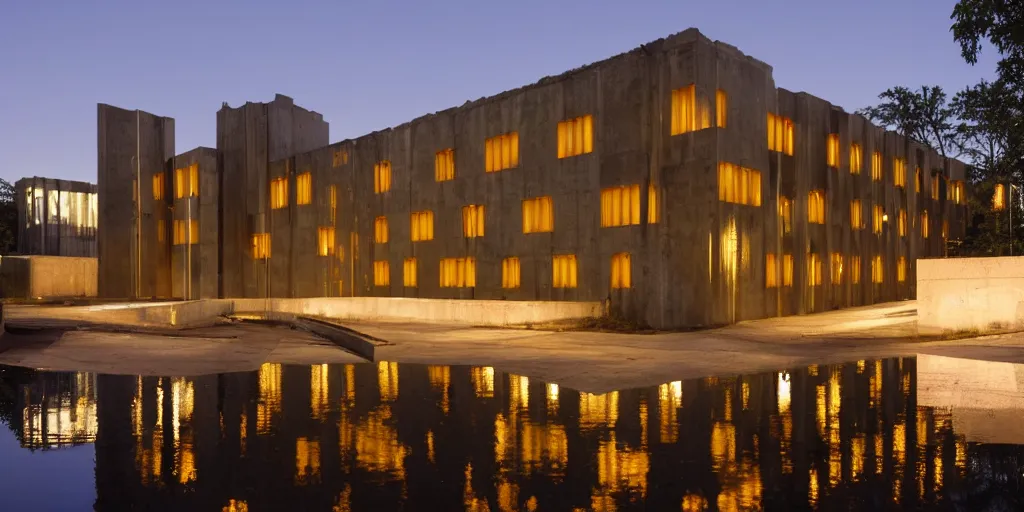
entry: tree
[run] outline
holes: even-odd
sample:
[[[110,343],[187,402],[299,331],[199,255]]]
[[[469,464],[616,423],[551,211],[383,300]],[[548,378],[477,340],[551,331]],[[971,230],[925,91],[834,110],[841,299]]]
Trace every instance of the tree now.
[[[956,138],[957,134],[953,124],[953,110],[947,102],[947,96],[940,86],[923,86],[916,92],[900,85],[886,90],[878,96],[881,101],[878,105],[857,110],[858,113],[885,127],[891,128],[907,137],[926,145],[946,157],[956,157],[958,145]]]
[[[8,254],[16,250],[17,246],[18,220],[18,216],[15,189],[12,184],[0,178],[0,255]]]

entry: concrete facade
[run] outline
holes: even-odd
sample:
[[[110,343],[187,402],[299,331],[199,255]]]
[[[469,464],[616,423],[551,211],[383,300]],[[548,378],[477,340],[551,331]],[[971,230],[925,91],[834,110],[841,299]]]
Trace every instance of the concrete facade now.
[[[0,297],[25,299],[42,298],[97,297],[97,259],[86,257],[34,256],[2,256],[0,260]]]
[[[1024,257],[987,257],[981,258],[928,259],[919,261],[917,280],[919,325],[923,328],[959,331],[964,330],[986,331],[1024,328]]]
[[[19,179],[15,184],[19,222],[18,231],[18,253],[25,255],[40,255],[86,257],[96,257],[97,213],[98,202],[96,185],[89,183],[37,177]]]
[[[172,220],[167,238],[172,243],[171,258],[171,296],[177,298],[194,299],[218,297],[218,279],[220,235],[219,224],[220,215],[219,211],[220,183],[217,167],[217,150],[210,148],[200,147],[174,157]],[[190,191],[191,172],[194,168],[197,177],[198,191]]]

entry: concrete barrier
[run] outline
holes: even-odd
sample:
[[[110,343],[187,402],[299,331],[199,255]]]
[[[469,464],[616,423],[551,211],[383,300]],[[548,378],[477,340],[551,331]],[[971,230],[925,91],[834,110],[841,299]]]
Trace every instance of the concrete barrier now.
[[[40,256],[2,256],[0,260],[0,296],[7,298],[50,298],[95,297],[97,293],[97,259],[84,257]]]
[[[1024,328],[1024,257],[994,257],[981,258],[922,259],[917,262],[917,287],[918,327],[951,331],[974,330],[982,332]]]

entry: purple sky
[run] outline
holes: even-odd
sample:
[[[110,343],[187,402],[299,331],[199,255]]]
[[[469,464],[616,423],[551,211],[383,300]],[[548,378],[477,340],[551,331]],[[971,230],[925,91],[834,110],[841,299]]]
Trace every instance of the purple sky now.
[[[952,92],[993,74],[995,56],[988,51],[975,68],[963,63],[949,30],[953,0],[822,1],[554,0],[404,2],[390,1],[172,1],[8,1],[0,10],[0,177],[11,181],[33,175],[91,181],[96,179],[96,103],[102,102],[176,118],[176,152],[202,145],[215,147],[215,115],[222,102],[270,101],[276,91],[293,97],[298,104],[323,114],[330,125],[331,142],[353,137],[538,80],[619,53],[692,26],[773,66],[777,86],[818,95],[851,111],[874,102],[878,93],[893,85],[937,84]]]

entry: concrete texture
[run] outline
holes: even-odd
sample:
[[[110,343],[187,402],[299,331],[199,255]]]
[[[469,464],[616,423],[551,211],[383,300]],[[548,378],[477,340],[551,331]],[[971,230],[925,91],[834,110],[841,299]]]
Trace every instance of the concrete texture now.
[[[32,256],[0,256],[0,298],[48,298],[97,297],[97,258],[87,257]]]
[[[91,183],[36,177],[19,179],[15,184],[19,222],[18,231],[18,253],[24,255],[40,255],[86,257],[96,257],[97,211],[98,203],[97,186]]]
[[[981,332],[1024,328],[1024,257],[929,259],[919,261],[918,279],[918,297],[920,324],[924,327],[946,330],[977,330]]]
[[[219,227],[220,215],[218,209],[220,201],[220,176],[217,170],[217,150],[210,148],[200,147],[174,157],[173,169],[185,169],[194,164],[198,166],[199,182],[198,196],[172,197],[172,216],[174,220],[184,222],[187,227],[190,220],[195,220],[199,231],[197,244],[188,243],[189,237],[185,237],[185,243],[173,245],[171,252],[171,274],[172,296],[176,298],[191,299],[217,298],[219,294],[219,283],[218,279],[220,235]],[[172,181],[168,181],[169,191],[173,190]],[[173,235],[169,233],[167,240],[173,241]]]
[[[917,359],[917,406],[941,408],[952,411],[953,429],[965,436],[968,442],[1015,444],[1024,444],[1024,425],[1018,420],[1024,408],[1024,364],[928,355],[920,355]]]

